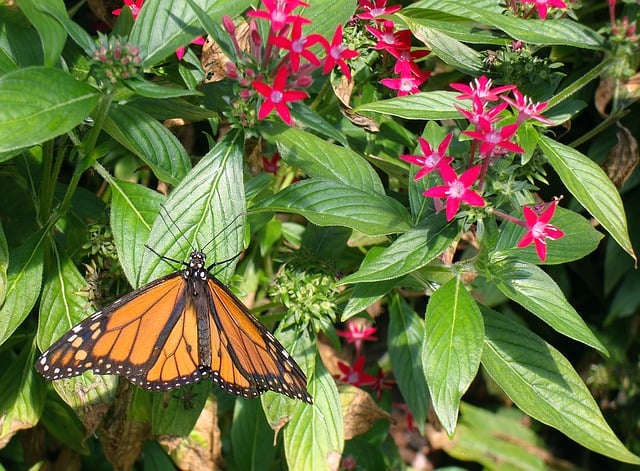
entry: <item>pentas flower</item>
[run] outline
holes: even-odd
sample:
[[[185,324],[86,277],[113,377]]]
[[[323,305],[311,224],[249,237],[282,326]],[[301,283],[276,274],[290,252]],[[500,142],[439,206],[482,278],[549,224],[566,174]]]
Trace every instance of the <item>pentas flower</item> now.
[[[290,111],[286,103],[288,102],[302,100],[308,96],[306,92],[295,90],[284,90],[287,83],[288,72],[286,67],[282,66],[278,70],[272,87],[262,81],[256,80],[251,83],[252,87],[265,98],[265,99],[258,112],[258,118],[262,121],[275,108],[277,112],[285,123],[291,125],[291,118]]]
[[[562,0],[521,0],[522,3],[526,3],[535,4],[538,14],[542,19],[546,19],[549,7],[561,9],[567,9],[567,4]]]
[[[410,48],[411,44],[411,32],[408,30],[402,30],[395,33],[395,22],[386,19],[382,24],[379,24],[377,28],[369,25],[365,27],[371,34],[375,36],[378,41],[375,46],[375,49],[380,50],[389,50],[394,48],[403,49]]]
[[[516,85],[505,85],[492,88],[492,81],[484,75],[475,79],[474,82],[468,84],[456,83],[450,84],[450,87],[463,93],[455,98],[460,99],[469,99],[473,100],[475,96],[479,98],[484,102],[491,101],[496,101],[500,99],[500,94],[507,92],[516,88]]]
[[[426,72],[422,72],[417,76],[411,76],[395,78],[386,78],[381,80],[381,83],[387,87],[398,91],[397,96],[404,96],[416,93],[420,91],[419,87],[430,77],[431,72],[427,71]]]
[[[392,379],[385,379],[385,372],[380,367],[376,376],[376,382],[371,386],[371,390],[376,391],[376,397],[378,401],[381,399],[384,389],[390,389],[396,382]]]
[[[414,180],[418,180],[434,170],[438,169],[444,165],[449,165],[453,161],[453,157],[445,155],[453,137],[453,133],[449,133],[442,141],[439,145],[437,150],[432,149],[428,141],[421,137],[419,139],[419,143],[422,149],[424,156],[412,155],[401,155],[400,158],[405,161],[421,167],[421,169],[415,175]]]
[[[275,34],[280,33],[288,24],[303,23],[311,23],[309,19],[296,15],[289,15],[296,7],[308,7],[308,4],[299,0],[263,0],[266,10],[255,10],[247,12],[247,16],[265,19],[270,21],[271,31]]]
[[[374,335],[378,328],[373,327],[366,327],[363,325],[353,321],[349,321],[347,324],[347,331],[335,331],[340,336],[346,338],[347,342],[355,344],[356,356],[360,356],[361,347],[364,341],[377,341],[378,339]]]
[[[530,98],[524,95],[516,88],[512,92],[514,96],[515,100],[512,99],[506,96],[502,96],[503,101],[511,105],[514,109],[518,111],[517,124],[521,123],[527,119],[533,119],[548,125],[552,125],[555,123],[539,114],[547,107],[547,102],[539,102],[534,104]]]
[[[399,5],[386,6],[387,0],[375,0],[371,1],[365,0],[360,0],[359,5],[364,11],[356,15],[357,18],[365,20],[374,20],[382,15],[389,15],[398,11],[403,7]]]
[[[358,387],[366,386],[370,386],[376,383],[377,378],[363,371],[365,360],[365,356],[358,356],[352,366],[342,362],[338,362],[338,367],[342,373],[338,377],[339,380]]]
[[[185,48],[184,46],[177,49],[176,50],[176,55],[178,59],[178,60],[182,60],[184,56],[186,53],[186,46]],[[199,37],[190,42],[192,43],[190,44],[199,45],[204,45],[206,41],[207,40],[203,37]]]
[[[501,118],[500,113],[507,108],[508,104],[509,103],[503,102],[491,107],[486,106],[486,104],[479,96],[474,96],[472,103],[472,110],[468,111],[456,104],[454,104],[457,110],[473,124],[478,126],[479,122],[483,119],[492,123],[497,121]]]
[[[332,70],[336,64],[338,65],[345,77],[349,80],[351,80],[351,72],[345,61],[355,58],[359,56],[359,52],[349,49],[343,42],[343,32],[342,25],[339,25],[334,35],[330,44],[325,42],[325,46],[327,53],[323,69],[323,74],[326,74]]]
[[[480,152],[481,156],[486,157],[493,155],[499,149],[519,153],[523,153],[524,149],[509,140],[515,135],[519,125],[515,123],[501,127],[497,127],[487,119],[480,118],[477,124],[478,129],[474,131],[463,131],[464,134],[480,142]]]
[[[386,50],[397,59],[397,61],[394,67],[394,72],[402,76],[413,75],[417,76],[421,74],[418,64],[414,61],[425,57],[432,51],[424,50],[411,50],[410,47],[404,48],[394,48],[392,47]]]
[[[535,207],[523,206],[523,212],[528,230],[517,244],[517,248],[523,248],[533,243],[535,247],[537,254],[541,261],[545,262],[547,248],[546,239],[556,240],[564,236],[564,232],[548,223],[552,218],[559,200],[553,200],[546,209],[540,211]]]
[[[484,199],[476,192],[469,188],[474,184],[478,178],[481,170],[481,165],[476,165],[468,169],[459,178],[454,169],[448,164],[439,167],[440,174],[446,185],[433,187],[426,190],[423,195],[430,197],[446,198],[446,217],[447,221],[451,221],[457,213],[463,201],[471,206],[476,206],[480,207],[485,205]]]
[[[304,58],[310,63],[316,66],[320,66],[320,61],[308,48],[319,42],[325,44],[326,40],[319,34],[311,34],[307,36],[302,35],[302,24],[299,21],[292,26],[290,39],[283,36],[274,36],[270,37],[269,41],[280,48],[289,52],[288,56],[291,66],[292,72],[297,72],[300,65],[300,57]]]
[[[124,0],[124,5],[130,8],[133,19],[136,19],[143,4],[144,0]],[[117,8],[112,11],[112,15],[118,16],[122,13],[122,8]]]

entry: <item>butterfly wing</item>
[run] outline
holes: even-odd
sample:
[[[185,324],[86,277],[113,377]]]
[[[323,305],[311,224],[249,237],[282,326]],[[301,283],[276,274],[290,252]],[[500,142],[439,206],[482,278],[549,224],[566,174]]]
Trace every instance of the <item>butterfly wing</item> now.
[[[196,311],[187,298],[187,284],[180,271],[153,282],[123,297],[92,315],[74,327],[42,354],[36,363],[36,370],[43,374],[46,379],[59,379],[78,375],[89,370],[99,374],[112,374],[124,376],[141,387],[151,390],[167,390],[198,381],[209,374],[208,369],[200,367]]]
[[[211,359],[212,379],[224,389],[230,392],[248,397],[253,397],[268,389],[311,404],[313,400],[306,390],[306,376],[280,343],[259,321],[229,289],[214,277],[210,275],[208,283],[210,297],[209,304],[209,330],[211,334]]]

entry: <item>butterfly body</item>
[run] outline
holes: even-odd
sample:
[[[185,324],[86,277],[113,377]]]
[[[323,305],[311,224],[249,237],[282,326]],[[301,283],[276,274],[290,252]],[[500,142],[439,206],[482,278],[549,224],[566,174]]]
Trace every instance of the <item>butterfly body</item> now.
[[[312,404],[312,398],[306,391],[306,377],[300,368],[275,338],[224,284],[211,275],[205,264],[205,255],[196,249],[183,270],[175,272],[152,282],[126,295],[87,318],[64,335],[42,354],[36,363],[36,369],[48,379],[52,380],[75,376],[87,371],[124,376],[138,386],[148,390],[166,391],[200,381],[208,376],[225,391],[250,398],[269,389]]]

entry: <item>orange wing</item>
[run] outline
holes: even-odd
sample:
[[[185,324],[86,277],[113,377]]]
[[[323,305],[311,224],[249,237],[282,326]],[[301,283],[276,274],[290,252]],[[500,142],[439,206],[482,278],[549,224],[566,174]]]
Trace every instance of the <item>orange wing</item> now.
[[[75,376],[89,370],[99,374],[112,374],[124,376],[139,386],[149,390],[167,390],[198,381],[210,374],[206,368],[201,368],[198,356],[198,339],[196,314],[187,296],[187,284],[179,271],[148,284],[116,301],[75,326],[41,355],[36,364],[36,369],[49,380]]]
[[[236,297],[229,289],[211,275],[207,282],[211,298],[209,302],[209,330],[211,334],[212,380],[227,391],[247,397],[253,397],[268,389],[311,404],[313,399],[306,391],[306,376],[278,341]]]

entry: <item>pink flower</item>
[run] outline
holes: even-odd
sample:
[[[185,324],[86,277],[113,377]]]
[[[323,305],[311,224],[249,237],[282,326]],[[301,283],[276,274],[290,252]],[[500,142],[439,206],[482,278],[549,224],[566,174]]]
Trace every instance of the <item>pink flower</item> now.
[[[186,47],[181,47],[176,50],[176,55],[178,59],[179,60],[183,60],[182,59],[186,53]],[[204,37],[200,37],[195,39],[189,44],[200,45],[204,45],[206,41]]]
[[[468,84],[456,83],[450,84],[450,87],[463,93],[455,98],[460,99],[472,99],[476,96],[480,98],[483,102],[490,101],[496,101],[500,98],[500,94],[516,88],[516,85],[509,85],[499,86],[492,89],[492,81],[483,75],[467,85]]]
[[[534,104],[530,98],[524,95],[516,88],[512,92],[515,98],[515,101],[506,96],[502,96],[502,100],[510,105],[518,111],[518,115],[517,122],[520,123],[529,118],[537,120],[545,124],[551,125],[555,124],[548,119],[538,114],[547,107],[547,102],[539,102]]]
[[[301,55],[310,63],[319,67],[320,61],[308,48],[317,43],[327,41],[319,34],[311,34],[307,36],[302,36],[302,24],[299,22],[295,22],[291,31],[291,38],[289,39],[282,36],[273,36],[269,39],[271,43],[285,50],[289,50],[289,58],[291,65],[291,70],[294,72],[298,71]]]
[[[556,240],[564,236],[564,232],[548,223],[553,217],[554,212],[559,200],[553,200],[546,209],[542,210],[535,207],[523,206],[523,212],[526,222],[527,232],[517,244],[517,248],[523,248],[534,243],[537,254],[541,261],[546,261],[546,239]]]
[[[274,174],[275,176],[278,172],[279,168],[280,155],[277,151],[272,154],[271,159],[267,159],[266,155],[262,157],[263,168],[265,172]]]
[[[478,130],[474,131],[463,131],[463,134],[480,141],[480,154],[485,157],[495,154],[497,149],[501,149],[517,153],[523,153],[524,149],[509,140],[515,135],[518,128],[516,123],[504,126],[500,128],[495,128],[493,123],[484,118],[480,118],[478,124]]]
[[[454,158],[445,155],[453,137],[453,133],[449,133],[442,141],[439,145],[437,150],[432,149],[428,141],[421,137],[419,139],[419,143],[422,149],[424,156],[412,155],[401,155],[400,158],[405,161],[422,167],[415,175],[414,180],[416,181],[423,177],[434,170],[439,168],[444,165],[450,165]]]
[[[411,45],[411,34],[410,30],[402,30],[395,33],[395,25],[393,21],[389,20],[385,20],[382,24],[375,27],[368,25],[365,28],[378,39],[375,48],[379,50],[402,49],[410,49]]]
[[[124,4],[130,8],[133,19],[135,20],[137,17],[144,1],[145,0],[124,0]],[[118,17],[121,13],[123,8],[113,9],[112,14]]]
[[[507,108],[508,104],[503,102],[491,107],[487,107],[485,103],[480,97],[474,95],[472,105],[472,110],[468,111],[454,103],[454,105],[459,112],[463,115],[473,124],[477,126],[482,119],[486,120],[492,123],[500,119],[500,113]]]
[[[549,6],[550,7],[562,9],[567,9],[567,4],[562,0],[521,0],[522,3],[534,3],[540,18],[545,19],[547,15]]]
[[[338,362],[338,368],[340,369],[341,373],[338,378],[339,380],[358,387],[365,386],[370,386],[376,383],[377,378],[363,371],[365,359],[365,356],[358,356],[355,361],[352,367],[342,362]]]
[[[331,71],[336,64],[339,66],[343,74],[347,79],[351,80],[351,72],[345,61],[359,56],[358,52],[347,48],[343,43],[343,34],[342,25],[339,25],[333,37],[330,45],[325,41],[325,46],[327,53],[323,69],[323,74],[326,74]]]
[[[394,78],[386,78],[381,80],[381,83],[388,88],[398,90],[397,96],[404,96],[416,93],[420,91],[419,86],[423,84],[430,76],[431,72],[427,71],[428,72],[422,72],[417,76],[413,76]]]
[[[291,125],[291,118],[290,111],[286,104],[288,102],[302,100],[308,96],[305,92],[297,90],[285,90],[284,88],[287,82],[287,78],[288,72],[285,66],[278,68],[278,70],[272,87],[258,79],[252,82],[253,88],[259,93],[266,98],[259,110],[258,117],[262,121],[275,108],[277,112],[285,123]]]
[[[310,23],[311,21],[306,18],[296,15],[289,15],[298,6],[307,7],[310,5],[300,0],[263,0],[266,10],[255,10],[247,12],[247,16],[265,19],[270,21],[271,25],[271,29],[274,34],[278,34],[289,24],[294,24],[298,22],[303,23]]]
[[[392,47],[386,50],[397,59],[397,61],[394,67],[394,72],[404,77],[412,74],[418,77],[421,73],[418,64],[414,61],[425,57],[431,52],[427,50],[412,50],[409,48],[394,48]]]
[[[134,20],[138,17],[138,13],[140,13],[140,7],[141,9],[144,2],[144,0],[124,0],[124,4],[131,9],[131,14]],[[111,12],[112,15],[119,16],[122,12],[122,8],[117,8]]]
[[[385,372],[380,367],[376,376],[376,382],[371,386],[371,390],[376,391],[376,397],[378,401],[381,399],[384,389],[391,389],[391,388],[395,382],[393,379],[385,379]]]
[[[371,1],[365,0],[360,0],[360,6],[365,12],[356,15],[357,18],[365,20],[374,20],[378,17],[382,15],[389,15],[394,13],[403,7],[399,5],[386,6],[387,0],[375,0]]]
[[[462,201],[472,206],[476,206],[480,207],[485,205],[484,199],[476,192],[469,188],[473,185],[478,178],[481,170],[481,165],[474,166],[465,171],[459,178],[449,164],[441,166],[439,170],[445,185],[433,187],[425,191],[423,194],[429,197],[435,197],[446,198],[446,215],[447,221],[451,221],[458,211]]]
[[[366,327],[363,325],[353,321],[347,321],[347,331],[335,331],[340,336],[346,338],[347,342],[355,344],[356,356],[360,355],[361,346],[364,341],[377,341],[378,339],[373,335],[378,329],[374,327]]]

